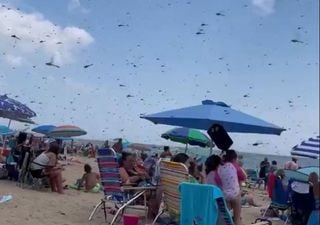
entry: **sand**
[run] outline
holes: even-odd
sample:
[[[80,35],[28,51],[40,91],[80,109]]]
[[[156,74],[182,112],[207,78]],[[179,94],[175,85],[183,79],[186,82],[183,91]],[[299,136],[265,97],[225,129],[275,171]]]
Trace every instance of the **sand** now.
[[[11,194],[14,198],[9,202],[0,204],[0,225],[73,225],[104,224],[103,211],[99,210],[92,221],[89,224],[88,219],[89,215],[96,203],[103,197],[102,193],[95,194],[91,193],[85,193],[81,191],[73,190],[66,190],[64,195],[53,193],[48,190],[39,191],[28,189],[23,189],[17,186],[15,182],[4,180],[0,180],[0,195],[7,194]],[[95,170],[97,169],[96,164],[93,159],[81,158],[81,164],[77,163],[72,163],[68,165],[63,173],[64,178],[66,178],[66,184],[71,184],[83,174],[83,163],[90,163]],[[260,214],[260,209],[265,207],[251,207],[242,209],[242,221],[244,225],[250,225]],[[264,190],[255,190],[253,193],[260,205],[267,206],[267,196]],[[141,224],[144,224],[143,219]]]

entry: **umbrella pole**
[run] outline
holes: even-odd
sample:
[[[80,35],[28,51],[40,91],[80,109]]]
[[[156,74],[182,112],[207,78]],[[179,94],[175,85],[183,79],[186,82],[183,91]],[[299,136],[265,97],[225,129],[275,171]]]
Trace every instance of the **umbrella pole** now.
[[[8,128],[10,128],[11,123],[11,119],[10,119],[8,124]]]
[[[188,144],[186,144],[185,151],[186,154],[188,149]]]

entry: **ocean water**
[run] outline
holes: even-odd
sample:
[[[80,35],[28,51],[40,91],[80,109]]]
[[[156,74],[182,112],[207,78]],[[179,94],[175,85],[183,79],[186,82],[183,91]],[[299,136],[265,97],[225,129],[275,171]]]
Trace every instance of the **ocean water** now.
[[[238,152],[238,155],[242,155],[243,156],[244,168],[249,169],[258,169],[261,161],[263,161],[266,156],[271,164],[273,160],[277,161],[277,164],[279,168],[283,168],[285,163],[286,162],[292,158],[289,156],[275,155],[261,154],[257,154],[242,152]],[[188,148],[187,153],[193,157],[197,158],[201,158],[202,163],[210,154],[210,150],[206,149],[198,148]],[[318,159],[304,158],[300,157],[299,159],[298,157],[298,162],[299,166],[303,167],[312,166],[319,166],[319,163],[320,164]],[[177,147],[171,147],[171,149],[172,153],[185,152],[185,148]],[[219,155],[222,151],[214,149],[213,153]],[[163,150],[161,149],[154,149],[155,152],[160,152]]]

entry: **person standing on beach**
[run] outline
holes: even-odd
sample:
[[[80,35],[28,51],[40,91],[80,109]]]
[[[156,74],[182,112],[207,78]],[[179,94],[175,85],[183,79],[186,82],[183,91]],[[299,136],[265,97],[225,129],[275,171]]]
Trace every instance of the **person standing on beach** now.
[[[224,158],[224,163],[218,167],[217,172],[221,180],[221,187],[223,192],[229,208],[233,209],[233,213],[235,225],[240,225],[241,223],[241,194],[239,180],[237,172],[237,168],[234,166],[237,161],[237,155],[235,151],[233,150],[228,150]]]
[[[284,169],[291,170],[297,170],[299,167],[297,163],[297,158],[293,157],[292,156],[292,160],[287,161],[284,166]]]
[[[111,147],[118,153],[122,153],[123,149],[122,138],[117,139],[119,140]]]
[[[267,175],[269,171],[270,167],[270,162],[269,164],[268,158],[264,158],[264,159],[260,164],[259,178],[260,178],[259,184],[258,188],[260,188],[261,183],[260,182],[262,179],[264,182],[264,190],[266,190],[267,184]]]
[[[164,146],[163,152],[160,154],[160,158],[171,158],[172,156],[172,154],[170,150],[169,146]]]

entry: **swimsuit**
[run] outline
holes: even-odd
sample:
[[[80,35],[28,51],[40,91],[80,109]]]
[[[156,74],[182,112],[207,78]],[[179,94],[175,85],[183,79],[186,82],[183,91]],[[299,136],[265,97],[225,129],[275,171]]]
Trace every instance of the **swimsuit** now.
[[[223,193],[224,193],[226,200],[231,200],[235,199],[239,196],[240,192],[240,188],[238,180],[237,171],[233,164],[228,162],[223,165],[219,166],[218,170],[218,174],[221,180]]]

